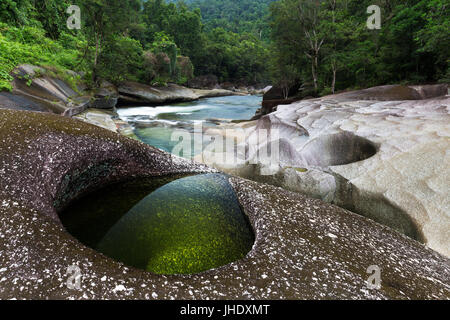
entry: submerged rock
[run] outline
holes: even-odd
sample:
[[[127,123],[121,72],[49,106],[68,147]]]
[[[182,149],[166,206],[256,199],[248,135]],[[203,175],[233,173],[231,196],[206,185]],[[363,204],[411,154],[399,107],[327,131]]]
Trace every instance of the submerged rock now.
[[[125,264],[160,274],[186,274],[197,273],[225,265],[243,258],[251,249],[254,239],[253,235],[226,176],[218,174],[206,174],[180,178],[156,178],[135,180],[103,189],[78,201],[71,207],[60,214],[63,223],[69,232],[87,245]]]
[[[240,260],[199,274],[179,275],[160,275],[126,266],[84,245],[65,230],[59,216],[65,207],[80,197],[113,183],[143,177],[149,178],[182,174],[211,173],[215,171],[205,166],[174,157],[138,142],[100,128],[56,115],[6,110],[0,111],[0,299],[51,299],[339,299],[450,299],[450,260],[417,242],[379,224],[340,208],[268,185],[264,185],[238,178],[229,179],[237,198],[255,233],[255,242],[250,252]],[[381,281],[379,290],[368,287],[369,267],[374,265],[381,269]],[[73,284],[74,269],[81,274],[79,287]]]

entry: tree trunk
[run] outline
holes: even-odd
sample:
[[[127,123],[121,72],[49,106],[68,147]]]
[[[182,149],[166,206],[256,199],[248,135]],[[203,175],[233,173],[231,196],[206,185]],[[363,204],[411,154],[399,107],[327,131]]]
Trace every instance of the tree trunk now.
[[[94,61],[93,72],[92,78],[94,83],[97,81],[97,74],[98,58],[100,54],[101,50],[102,43],[102,34],[97,32],[96,31],[95,37],[96,45]]]
[[[289,95],[289,88],[288,86],[284,86],[283,91],[283,95],[285,100],[288,99]]]
[[[314,85],[315,90],[317,91],[318,87],[317,82],[318,82],[317,80],[317,76],[316,72],[314,59],[312,59],[311,62],[312,75],[313,79]]]
[[[315,63],[315,69],[314,67],[315,73],[314,79],[315,85],[315,89],[317,92],[318,86],[318,77],[317,73],[318,67],[318,57],[319,53],[318,49],[315,54],[314,65]]]
[[[333,74],[332,85],[331,89],[333,94],[335,93],[336,77],[337,71],[336,64],[334,61],[332,64],[332,70]]]
[[[95,35],[96,48],[95,51],[94,63],[93,68],[92,79],[93,83],[95,83],[97,79],[97,69],[99,50],[99,36],[97,32]]]
[[[331,89],[333,94],[335,93],[336,80],[337,68],[337,64],[336,60],[333,59],[332,64],[332,70],[333,74],[332,85]],[[336,8],[336,0],[333,0],[332,3],[332,15],[333,25],[335,28],[336,24],[336,14],[335,16]],[[333,30],[333,33],[334,37],[333,37],[334,53],[336,53],[337,49],[337,43],[336,34],[336,30]]]

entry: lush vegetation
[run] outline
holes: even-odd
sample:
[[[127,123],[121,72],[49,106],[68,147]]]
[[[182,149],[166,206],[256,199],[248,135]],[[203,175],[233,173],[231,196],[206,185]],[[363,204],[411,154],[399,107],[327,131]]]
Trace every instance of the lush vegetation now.
[[[276,82],[283,86],[288,86],[295,82],[301,82],[310,92],[323,94],[342,89],[394,83],[449,81],[448,63],[450,46],[449,0],[300,0],[280,0],[271,5],[272,48],[272,69]],[[368,30],[366,22],[368,17],[367,8],[375,3],[381,7],[381,30]]]
[[[174,8],[176,3],[179,10],[186,12],[194,12],[199,18],[195,24],[195,28],[184,29],[186,24],[168,23],[164,31],[174,37],[176,43],[182,48],[189,48],[183,52],[192,59],[197,75],[214,74],[223,82],[228,81],[248,84],[265,82],[269,81],[268,69],[266,65],[269,58],[268,51],[269,46],[267,42],[270,35],[267,18],[268,14],[268,4],[274,0],[197,0],[185,1],[169,0],[167,7]],[[180,35],[180,30],[190,34],[191,38]],[[149,3],[158,3],[162,1],[149,0]],[[167,24],[161,23],[156,23],[160,26]]]
[[[85,45],[83,41],[69,34],[61,34],[59,41],[55,41],[45,36],[43,29],[29,26],[21,28],[13,27],[0,22],[0,90],[12,90],[10,82],[12,78],[10,74],[15,67],[20,64],[27,63],[44,66],[47,66],[51,72],[55,72],[60,77],[66,77],[67,75],[63,69],[78,69],[81,65],[77,63],[77,58],[79,54],[79,49]]]
[[[312,94],[324,94],[343,89],[391,83],[449,81],[449,14],[450,0],[205,0],[32,0],[0,0],[0,89],[10,89],[11,71],[19,64],[51,65],[55,73],[62,74],[65,68],[83,72],[84,80],[93,87],[102,78],[117,83],[128,79],[153,84],[172,82],[184,84],[195,75],[215,74],[223,82],[250,84],[271,82],[286,88],[297,82]],[[382,25],[380,30],[369,30],[366,25],[368,6],[375,4],[381,7]],[[66,11],[70,4],[80,5],[82,21],[81,30],[69,30],[66,23],[69,15]]]
[[[269,40],[270,31],[267,19],[269,4],[275,1],[275,0],[191,0],[184,1],[190,6],[188,7],[200,9],[206,29],[211,30],[215,28],[220,28],[237,33],[250,33],[261,39]],[[177,3],[177,0],[170,0],[169,2]]]
[[[133,80],[153,84],[162,84],[173,82],[184,84],[195,75],[214,74],[222,81],[250,83],[266,81],[268,77],[264,63],[267,58],[267,47],[255,34],[244,32],[238,33],[222,28],[206,28],[203,23],[200,8],[189,8],[185,3],[174,4],[161,0],[127,0],[123,1],[109,0],[48,0],[44,1],[32,0],[2,0],[0,18],[0,88],[10,90],[11,70],[20,63],[30,63],[38,65],[52,65],[58,69],[68,68],[84,72],[86,81],[93,86],[102,78],[116,83],[126,80]],[[73,3],[81,8],[82,26],[81,30],[68,30],[66,22],[70,15],[65,11]]]
[[[66,25],[67,18],[58,13],[67,10],[68,3],[64,1],[56,1],[50,6],[45,1],[13,0],[1,0],[0,5],[0,90],[10,90],[11,72],[18,64],[26,63],[49,66],[52,71],[62,76],[66,76],[64,69],[86,68],[86,66],[77,65],[77,59],[80,49],[83,45],[84,39],[69,33],[67,29],[60,27]]]

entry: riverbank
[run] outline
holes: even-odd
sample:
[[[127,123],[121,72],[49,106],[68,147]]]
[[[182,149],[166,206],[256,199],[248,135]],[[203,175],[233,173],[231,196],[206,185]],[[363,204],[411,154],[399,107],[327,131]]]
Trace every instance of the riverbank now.
[[[122,106],[131,105],[161,105],[180,102],[189,102],[211,97],[219,97],[237,95],[245,95],[248,93],[236,92],[230,90],[220,89],[193,89],[173,84],[169,84],[163,87],[156,87],[134,82],[125,82],[118,86],[117,89],[119,96],[118,104]]]
[[[194,101],[204,98],[247,94],[248,93],[221,89],[192,89],[174,84],[163,87],[156,87],[134,82],[124,82],[117,86],[105,81],[101,82],[99,88],[89,90],[83,82],[74,80],[81,77],[74,72],[66,71],[67,75],[57,75],[45,68],[25,64],[17,67],[12,73],[13,80],[11,84],[12,88],[11,92],[0,92],[0,108],[29,111],[46,112],[60,114],[66,116],[74,116],[84,112],[89,108],[109,110],[113,110],[119,105],[157,105],[173,103]]]

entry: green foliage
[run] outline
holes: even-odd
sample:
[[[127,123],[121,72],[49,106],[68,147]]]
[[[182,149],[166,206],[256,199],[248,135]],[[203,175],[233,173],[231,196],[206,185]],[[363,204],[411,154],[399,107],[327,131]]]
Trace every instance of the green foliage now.
[[[176,65],[178,53],[178,49],[176,43],[172,40],[170,36],[167,35],[163,32],[159,32],[155,35],[155,39],[151,46],[151,51],[156,54],[158,60],[166,60],[166,56],[169,59],[167,65],[167,77],[174,77],[176,74]]]
[[[11,24],[16,26],[21,25],[30,24],[28,22],[33,15],[34,8],[30,0],[2,0],[0,3],[0,22]]]
[[[323,94],[342,89],[395,83],[450,81],[449,59],[450,37],[449,0],[204,0],[122,0],[0,0],[0,90],[11,90],[11,71],[20,63],[53,66],[55,75],[66,77],[66,69],[85,72],[85,81],[94,86],[104,79],[117,83],[126,80],[163,84],[170,82],[185,83],[195,75],[215,74],[223,82],[250,84],[267,82],[270,74],[274,83],[286,88],[296,82],[301,82],[306,90],[314,90],[315,94]],[[82,8],[82,31],[67,30],[66,23],[68,16],[66,9],[73,3]],[[382,8],[382,30],[367,30],[367,7],[374,3]]]
[[[315,89],[317,94],[324,94],[337,90],[355,87],[366,87],[390,83],[433,82],[447,77],[450,42],[449,13],[449,0],[392,0],[388,1],[358,0],[280,0],[272,4],[270,17],[273,43],[272,74],[275,82],[285,82],[293,75],[282,71],[286,65],[295,67],[297,78],[304,84]],[[366,26],[367,15],[366,8],[374,3],[382,8],[382,30],[369,30]]]
[[[224,1],[198,2],[188,1],[189,7],[194,9],[189,10],[184,2],[172,1],[168,5],[160,0],[150,0],[145,3],[144,10],[144,20],[148,26],[145,38],[154,43],[158,43],[161,32],[168,36],[176,44],[181,54],[190,58],[194,66],[196,75],[214,74],[218,76],[221,81],[235,81],[245,83],[255,83],[267,80],[267,44],[260,40],[261,30],[258,26],[255,30],[250,28],[225,26],[225,27],[214,27],[222,24],[215,24],[215,14],[221,13],[230,21],[242,21],[247,20],[247,25],[256,25],[256,18],[263,19],[265,15],[263,12],[271,1]],[[207,6],[213,6],[215,13],[211,16],[209,10],[202,10]],[[206,28],[202,24],[202,14],[206,15]],[[245,14],[255,9],[252,17]],[[177,82],[185,81],[179,78]],[[154,48],[154,44],[147,47]],[[173,54],[171,60],[173,64]],[[165,51],[170,56],[169,52]]]
[[[117,84],[123,81],[128,80],[138,81],[141,77],[143,62],[143,49],[141,43],[138,41],[128,37],[118,36],[114,36],[110,41],[106,42],[99,60],[99,77]]]
[[[57,69],[74,69],[78,61],[79,49],[84,44],[83,40],[77,39],[66,33],[64,43],[54,41],[45,36],[45,30],[34,27],[28,27],[16,28],[0,22],[0,90],[12,90],[11,84],[12,78],[10,74],[17,65],[26,63],[41,66],[50,65]]]
[[[270,33],[266,18],[268,11],[269,4],[276,0],[192,0],[190,1],[184,1],[192,8],[197,8],[200,10],[206,29],[210,31],[216,28],[222,28],[228,31],[240,34],[245,33],[250,33],[256,37],[261,39],[268,40]],[[179,2],[175,0],[167,2]]]
[[[0,3],[0,22],[8,23],[10,25],[18,27],[26,26],[39,28],[44,30],[46,35],[53,39],[57,39],[62,32],[66,32],[66,21],[67,17],[65,11],[72,2],[68,0],[47,0],[43,1],[25,0],[2,0]]]
[[[178,72],[177,79],[177,83],[181,85],[185,84],[191,79],[194,77],[194,67],[189,57],[182,56],[178,56],[180,57],[177,57],[177,68]]]
[[[246,83],[257,83],[265,80],[266,66],[266,62],[268,58],[268,51],[265,45],[251,34],[237,34],[226,30],[222,28],[215,28],[206,35],[206,44],[200,58],[204,63],[195,67],[198,74],[213,74],[217,76],[221,82],[230,81]]]
[[[430,1],[422,1],[413,8],[420,11],[424,20],[424,27],[417,30],[414,39],[419,47],[419,52],[423,54],[432,54],[436,60],[436,72],[441,79],[448,82],[449,76],[450,29],[450,0],[432,0]]]

